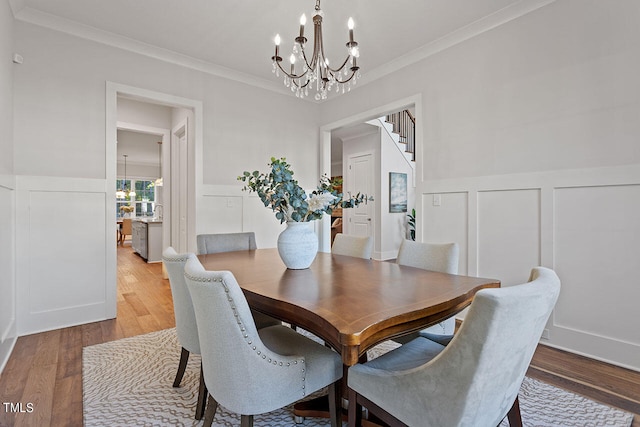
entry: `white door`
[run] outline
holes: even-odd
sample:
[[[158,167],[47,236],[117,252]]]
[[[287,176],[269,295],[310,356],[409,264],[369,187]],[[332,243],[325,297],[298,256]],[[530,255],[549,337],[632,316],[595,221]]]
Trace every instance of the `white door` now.
[[[172,245],[180,254],[188,251],[187,241],[188,187],[187,181],[188,147],[187,123],[185,121],[172,131],[171,162],[171,236]]]
[[[374,188],[373,157],[371,153],[349,156],[347,164],[348,170],[348,174],[344,190],[345,198],[349,198],[349,191],[353,197],[359,192],[372,196],[374,193]],[[374,202],[367,201],[357,207],[343,210],[343,215],[347,220],[346,234],[361,236],[373,236]]]

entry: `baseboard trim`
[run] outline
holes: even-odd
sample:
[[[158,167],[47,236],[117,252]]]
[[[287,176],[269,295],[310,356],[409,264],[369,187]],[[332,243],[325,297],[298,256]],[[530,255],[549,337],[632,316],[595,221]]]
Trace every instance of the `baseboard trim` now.
[[[14,338],[7,339],[0,344],[0,373],[1,375],[10,357],[17,341],[17,337],[12,337]]]

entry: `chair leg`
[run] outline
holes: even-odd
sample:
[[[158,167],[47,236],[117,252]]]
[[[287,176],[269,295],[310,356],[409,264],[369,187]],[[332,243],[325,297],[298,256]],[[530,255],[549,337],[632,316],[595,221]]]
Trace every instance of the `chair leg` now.
[[[342,405],[341,380],[339,380],[329,385],[328,390],[329,409],[330,417],[331,427],[342,427]]]
[[[353,390],[349,388],[348,395],[349,402],[348,411],[348,427],[361,427],[362,421],[362,406],[357,403],[357,393]]]
[[[253,427],[253,415],[241,415],[241,427]]]
[[[178,369],[173,385],[173,387],[179,387],[185,372],[190,352],[183,347],[182,348]]]
[[[218,404],[216,400],[209,394],[208,399],[203,427],[211,427],[214,418],[217,410]]]
[[[203,418],[205,410],[207,400],[208,392],[204,379],[202,365],[201,363],[200,371],[200,375],[198,397],[195,418],[196,420],[200,420]]]
[[[517,395],[516,398],[512,406],[507,415],[510,427],[522,427],[521,414],[519,404],[519,399]]]

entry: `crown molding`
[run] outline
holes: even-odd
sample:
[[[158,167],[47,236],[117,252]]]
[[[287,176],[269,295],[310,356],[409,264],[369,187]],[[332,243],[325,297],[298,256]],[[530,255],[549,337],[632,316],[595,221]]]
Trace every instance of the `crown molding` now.
[[[259,78],[205,61],[116,34],[37,10],[28,7],[24,7],[14,14],[17,20],[57,31],[113,47],[118,48],[166,62],[227,79],[283,94],[290,94],[290,91],[273,81]],[[21,4],[24,0],[9,0]]]
[[[360,86],[368,84],[394,72],[420,61],[465,41],[550,4],[557,0],[522,0],[471,23],[415,50],[399,57],[388,63],[362,74],[362,77],[358,83]]]
[[[19,11],[21,11],[25,6],[25,0],[8,0],[8,3],[13,14],[14,18],[15,18]]]
[[[25,6],[25,0],[9,0],[15,19],[25,22],[128,51],[216,76],[293,97],[292,92],[278,82],[260,78],[169,50],[145,43],[34,9]],[[522,0],[474,22],[377,68],[362,73],[358,86],[366,85],[410,65],[418,62],[449,48],[552,3],[557,0]],[[312,96],[304,99],[305,102],[319,103]]]

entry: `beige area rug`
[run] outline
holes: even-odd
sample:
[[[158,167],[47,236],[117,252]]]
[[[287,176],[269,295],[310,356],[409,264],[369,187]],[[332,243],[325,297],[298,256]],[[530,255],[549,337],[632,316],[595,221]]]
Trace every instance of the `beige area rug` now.
[[[84,425],[88,427],[104,426],[200,426],[202,421],[194,421],[200,358],[192,355],[180,388],[172,388],[180,354],[180,349],[174,328],[152,333],[83,348],[83,389]],[[588,399],[533,379],[526,378],[520,390],[520,402],[524,426],[630,426],[633,418],[632,414],[600,404]],[[292,405],[280,410],[254,417],[254,425],[276,427],[295,426]],[[214,426],[236,426],[240,424],[239,416],[219,407],[214,422]],[[373,349],[369,354],[370,359],[389,350],[398,344],[387,342]],[[307,418],[302,425],[308,427],[329,426],[327,419]],[[503,426],[509,425],[505,420]]]

